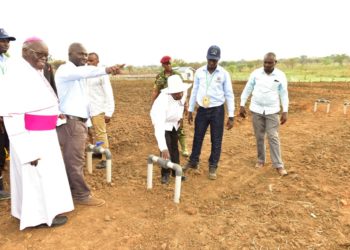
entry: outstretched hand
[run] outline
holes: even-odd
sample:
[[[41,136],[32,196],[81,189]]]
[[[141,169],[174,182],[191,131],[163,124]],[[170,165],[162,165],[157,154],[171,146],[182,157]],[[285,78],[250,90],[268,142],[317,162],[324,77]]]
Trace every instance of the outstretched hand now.
[[[122,73],[121,72],[121,68],[122,70],[125,65],[126,64],[124,64],[116,64],[118,65],[111,66],[106,68],[106,73],[114,75]]]

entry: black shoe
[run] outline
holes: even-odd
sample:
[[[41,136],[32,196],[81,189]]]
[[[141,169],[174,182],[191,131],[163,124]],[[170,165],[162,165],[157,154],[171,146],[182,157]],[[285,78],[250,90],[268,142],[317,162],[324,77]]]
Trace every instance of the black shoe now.
[[[188,161],[183,168],[183,171],[185,171],[189,169],[190,168],[195,170],[199,169],[198,163],[195,163]]]
[[[169,175],[162,175],[161,179],[161,183],[164,184],[168,184],[169,180]]]
[[[102,159],[102,153],[93,153],[92,156],[92,158],[101,159]]]
[[[11,197],[10,193],[3,190],[0,190],[0,202],[2,200],[6,200],[11,199]]]
[[[96,169],[105,169],[106,167],[106,160],[102,160],[96,165]]]
[[[184,181],[188,178],[186,176],[181,176],[181,181]],[[175,172],[176,171],[172,172],[171,176],[172,174],[172,178],[173,176],[175,179],[176,175]]]
[[[217,168],[215,167],[209,167],[209,171],[208,178],[211,180],[215,180],[217,179],[217,175],[216,172]]]
[[[64,225],[67,221],[68,220],[67,216],[59,215],[57,215],[53,220],[52,225],[51,223],[51,227],[54,227]]]
[[[58,215],[53,219],[51,226],[51,227],[55,227],[63,225],[67,222],[68,218],[66,217],[68,216]],[[35,226],[35,228],[46,228],[50,227],[46,224],[42,224]]]

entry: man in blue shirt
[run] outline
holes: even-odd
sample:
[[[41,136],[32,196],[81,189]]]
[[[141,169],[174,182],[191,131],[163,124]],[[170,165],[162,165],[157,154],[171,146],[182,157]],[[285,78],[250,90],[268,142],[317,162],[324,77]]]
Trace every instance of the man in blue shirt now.
[[[184,169],[192,168],[193,169],[197,169],[198,167],[201,150],[206,131],[210,124],[211,146],[211,153],[209,159],[209,179],[214,180],[217,178],[216,172],[221,153],[225,113],[224,104],[226,100],[228,115],[226,126],[228,130],[233,127],[234,119],[234,98],[230,74],[225,69],[218,65],[221,52],[218,46],[213,45],[208,49],[207,56],[207,65],[204,66],[198,69],[195,74],[193,87],[189,103],[189,108],[188,121],[190,125],[193,121],[193,114],[196,104],[198,105],[197,113],[195,119],[195,126],[192,150],[189,160]]]
[[[289,102],[287,84],[287,79],[284,73],[275,67],[277,62],[275,53],[270,52],[265,55],[263,67],[260,68],[253,71],[241,95],[240,114],[241,117],[245,118],[246,116],[245,104],[251,93],[252,95],[250,106],[253,118],[253,126],[255,134],[258,154],[256,168],[260,168],[264,166],[265,162],[265,143],[264,141],[266,133],[269,142],[271,159],[273,167],[276,169],[281,176],[287,175],[287,171],[285,170],[281,155],[280,142],[278,134],[279,123],[284,124],[287,120]],[[282,105],[283,111],[280,120],[279,118],[280,106]]]

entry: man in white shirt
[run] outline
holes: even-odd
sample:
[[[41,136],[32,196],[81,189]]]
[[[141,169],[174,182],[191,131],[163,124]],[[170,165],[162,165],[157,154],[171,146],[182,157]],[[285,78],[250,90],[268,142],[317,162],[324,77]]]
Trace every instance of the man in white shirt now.
[[[187,95],[187,91],[191,84],[185,84],[179,75],[173,75],[168,78],[168,87],[162,90],[152,106],[150,114],[155,131],[155,135],[162,158],[171,160],[171,162],[179,164],[180,162],[178,144],[178,134],[177,132],[180,126],[180,122],[183,117],[184,107]],[[166,185],[169,181],[170,170],[162,168],[161,171],[161,183]]]
[[[107,132],[106,128],[106,124],[109,123],[113,114],[115,107],[113,92],[110,80],[108,75],[98,76],[100,77],[90,78],[87,79],[88,89],[90,101],[91,117],[91,121],[93,126],[93,130],[95,134],[95,142],[103,142],[102,147],[105,148],[109,148],[109,144]],[[98,66],[99,62],[99,57],[97,53],[91,52],[93,53],[89,53],[88,58],[87,65]],[[96,168],[100,169],[102,168],[106,168],[106,160],[104,154],[101,161],[97,164]]]
[[[264,57],[264,63],[262,67],[253,71],[241,95],[240,114],[241,117],[245,118],[246,116],[245,104],[251,93],[252,95],[250,109],[253,117],[252,121],[256,139],[257,147],[257,158],[256,168],[260,168],[264,166],[265,162],[265,135],[267,134],[268,141],[270,146],[270,154],[273,167],[276,169],[281,176],[287,175],[287,172],[282,161],[279,136],[278,134],[279,124],[283,125],[287,120],[288,108],[289,102],[287,84],[287,79],[284,73],[275,67],[277,62],[275,53],[269,52]],[[281,119],[279,119],[279,114],[281,104],[283,109]]]
[[[65,117],[67,122],[57,128],[58,136],[62,151],[73,199],[75,204],[91,206],[102,206],[106,201],[92,196],[90,189],[84,179],[83,170],[85,163],[85,144],[87,137],[87,131],[86,122],[90,116],[90,106],[86,80],[87,78],[96,77],[108,74],[120,74],[120,66],[118,65],[107,67],[86,66],[88,55],[83,45],[79,43],[72,43],[69,48],[69,61],[58,68],[55,75],[55,79],[60,105],[61,117]]]

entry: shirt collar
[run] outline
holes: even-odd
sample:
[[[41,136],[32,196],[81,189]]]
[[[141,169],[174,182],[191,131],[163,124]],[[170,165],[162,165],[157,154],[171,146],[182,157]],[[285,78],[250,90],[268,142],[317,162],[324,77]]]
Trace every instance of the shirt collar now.
[[[0,62],[4,62],[7,58],[8,57],[4,54],[1,54],[0,57]]]
[[[268,74],[264,71],[264,67],[260,68],[262,69],[262,74],[269,76],[272,76],[276,75],[276,68],[274,68],[274,70],[269,74]]]
[[[214,71],[215,72],[219,72],[221,68],[218,64],[216,68]],[[208,72],[209,72],[207,68],[207,66],[206,64],[203,68],[203,71]]]

